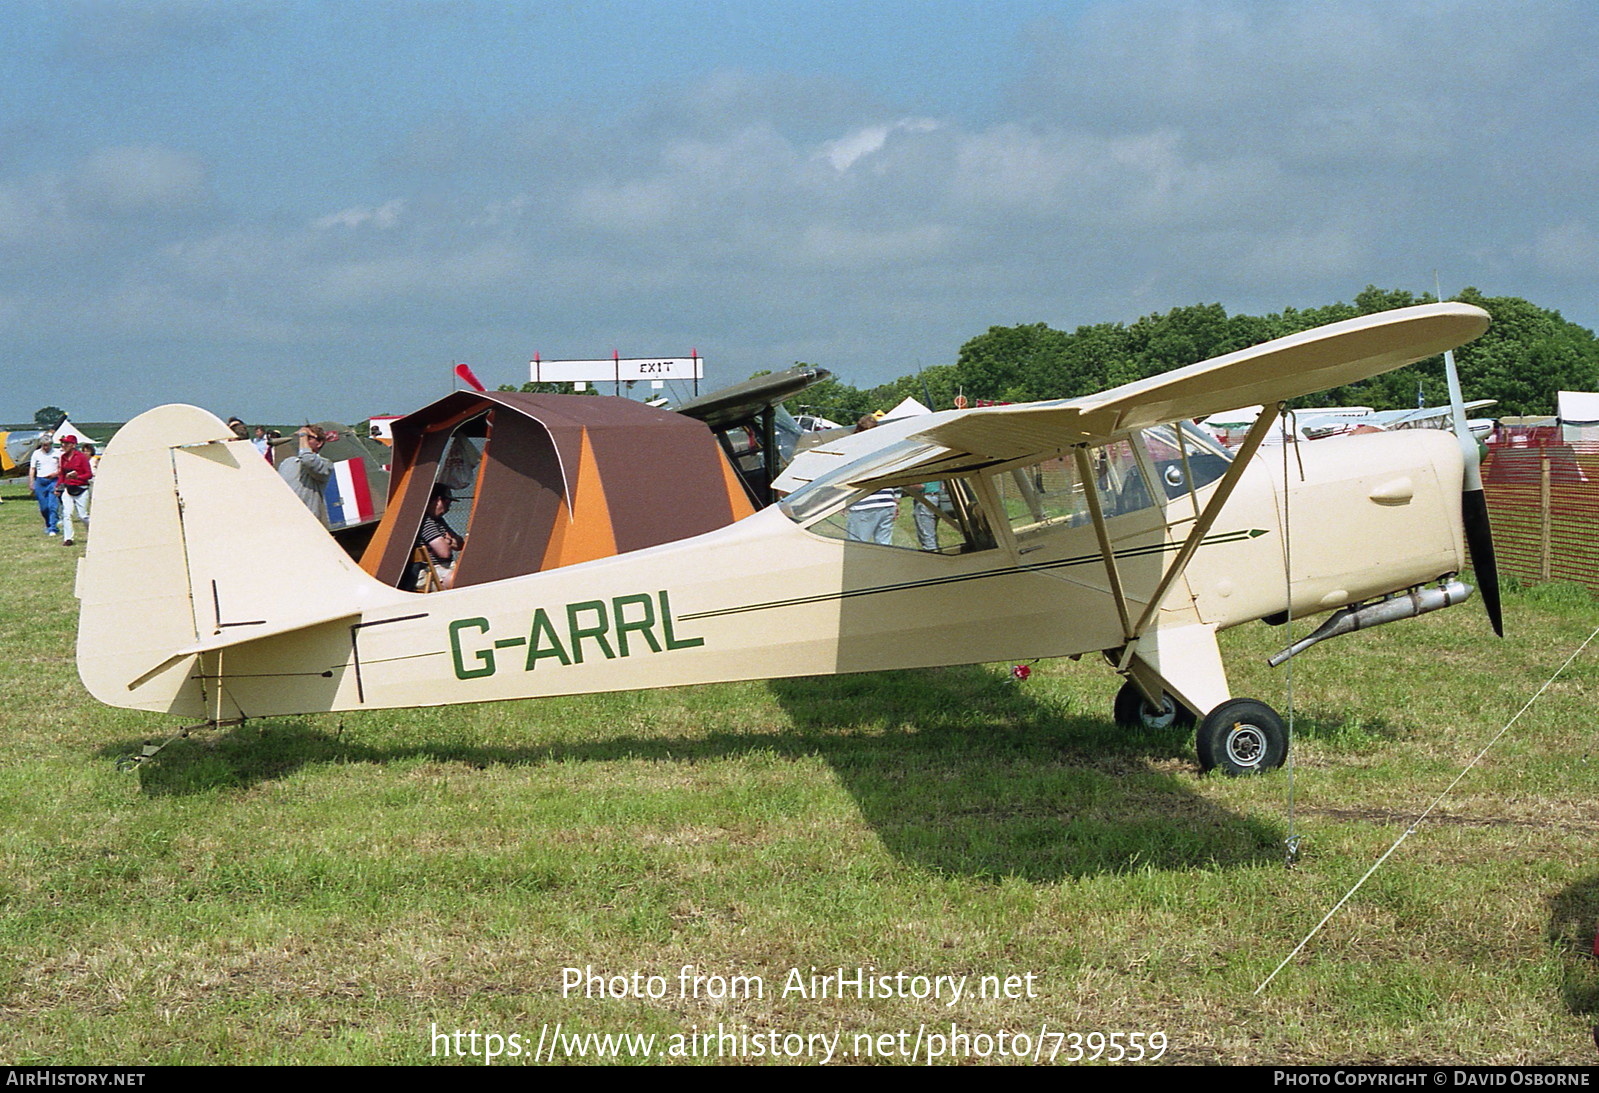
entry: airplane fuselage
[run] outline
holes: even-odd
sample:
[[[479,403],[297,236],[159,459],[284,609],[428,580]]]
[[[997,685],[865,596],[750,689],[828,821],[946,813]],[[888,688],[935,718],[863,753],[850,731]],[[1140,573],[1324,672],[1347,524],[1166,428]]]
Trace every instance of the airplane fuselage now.
[[[987,512],[993,540],[944,553],[830,537],[775,506],[711,533],[647,549],[466,588],[421,595],[388,587],[347,564],[338,575],[355,610],[250,639],[251,627],[278,627],[256,585],[293,578],[292,565],[274,576],[255,566],[219,568],[207,596],[192,596],[194,652],[153,669],[133,687],[101,670],[85,648],[84,679],[103,702],[194,717],[222,719],[540,697],[760,678],[830,674],[1064,656],[1119,649],[1128,639],[1111,594],[1110,571],[1092,521],[1031,524],[1004,511],[1018,467],[964,476],[971,498]],[[1155,627],[1221,630],[1289,607],[1285,557],[1292,555],[1292,612],[1305,615],[1432,580],[1462,568],[1459,450],[1449,435],[1413,431],[1322,441],[1290,451],[1285,475],[1281,449],[1255,456],[1187,567],[1162,599]],[[1103,522],[1129,609],[1141,613],[1214,486],[1153,499]],[[243,474],[240,488],[266,495],[281,488],[259,460],[212,457],[179,474],[179,489],[195,496],[210,483],[183,475]],[[1144,452],[1144,478],[1157,481],[1161,468]],[[180,506],[179,524],[200,518],[193,506]],[[291,504],[277,518],[304,522]]]

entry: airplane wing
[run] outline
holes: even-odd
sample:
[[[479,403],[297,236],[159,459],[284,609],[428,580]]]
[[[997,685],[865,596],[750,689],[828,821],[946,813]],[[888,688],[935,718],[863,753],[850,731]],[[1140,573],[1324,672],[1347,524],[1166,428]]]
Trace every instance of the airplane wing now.
[[[1448,430],[1452,427],[1452,408],[1447,405],[1388,411],[1374,411],[1365,421],[1385,429],[1412,428],[1434,428]],[[1462,409],[1468,413],[1495,405],[1497,400],[1481,399],[1463,403]]]
[[[855,466],[857,479],[864,483],[866,476],[873,480],[906,472],[927,472],[923,478],[938,474],[957,474],[997,460],[949,448],[921,439],[931,424],[955,419],[972,411],[952,410],[888,420],[866,432],[848,431],[800,452],[772,485],[775,490],[785,494],[793,492],[813,481],[846,466]]]
[[[753,421],[763,410],[788,400],[809,387],[830,377],[831,373],[825,369],[802,366],[775,373],[761,375],[684,402],[674,408],[678,412],[705,422],[714,431]]]
[[[0,473],[8,476],[25,474],[32,451],[38,447],[43,433],[39,430],[0,432]]]
[[[1274,403],[1373,376],[1437,354],[1480,335],[1489,325],[1488,313],[1469,304],[1443,303],[1393,310],[1316,328],[1079,399],[946,411],[891,420],[864,432],[848,434],[799,454],[773,486],[788,493],[847,465],[859,464],[850,486],[886,485],[942,473],[955,474],[983,464],[1051,454],[1078,444],[1103,442],[1118,433],[1181,419],[1203,417],[1253,403]]]
[[[1490,324],[1487,312],[1465,303],[1437,303],[1373,314],[1305,331],[1135,382],[1087,398],[970,410],[929,427],[919,437],[944,447],[1006,460],[1106,440],[1113,434],[1187,418],[1197,418],[1253,403],[1275,403],[1365,379],[1440,353],[1481,335]]]

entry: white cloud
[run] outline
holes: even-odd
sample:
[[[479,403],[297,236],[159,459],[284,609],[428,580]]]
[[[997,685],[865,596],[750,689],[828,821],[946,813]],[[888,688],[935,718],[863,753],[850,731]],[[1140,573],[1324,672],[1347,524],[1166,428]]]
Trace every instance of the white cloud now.
[[[1254,238],[1242,252],[1243,267],[1254,275],[1277,279],[1290,284],[1299,285],[1331,276],[1360,279],[1373,257],[1370,240],[1358,225],[1328,225],[1304,230],[1289,230]]]
[[[821,223],[809,225],[801,235],[800,245],[794,250],[794,257],[808,265],[823,267],[894,266],[899,264],[934,260],[949,253],[952,241],[950,232],[939,224],[926,224],[899,230],[877,230],[836,224]]]
[[[396,198],[377,206],[356,206],[319,218],[313,222],[313,227],[320,231],[338,228],[353,229],[369,226],[379,229],[391,229],[397,224],[406,206],[405,200]]]
[[[846,171],[863,158],[882,149],[895,131],[918,133],[930,132],[939,128],[939,123],[933,119],[911,118],[888,123],[871,124],[859,128],[835,140],[823,142],[817,154],[839,172]]]
[[[864,127],[836,140],[823,143],[819,154],[838,171],[844,171],[863,156],[879,150],[886,141],[891,127],[887,125],[873,125]]]
[[[457,249],[427,253],[411,252],[328,264],[315,271],[309,295],[328,306],[344,308],[391,304],[409,300],[445,298],[464,301],[474,291],[501,285],[514,276],[525,283],[529,272],[526,256],[518,248],[498,239],[466,243]]]
[[[66,57],[83,66],[154,64],[224,44],[239,35],[257,30],[273,16],[273,5],[262,0],[232,0],[222,5],[208,0],[143,0],[136,4],[79,4],[66,6],[66,26],[62,42]]]
[[[1527,5],[1426,0],[1353,0],[1319,3],[1281,3],[1274,0],[1160,0],[1098,3],[1071,34],[1043,28],[1033,38],[1033,59],[1017,108],[1054,123],[1101,132],[1175,129],[1207,157],[1252,153],[1276,157],[1292,168],[1356,172],[1488,154],[1537,130],[1566,83],[1565,95],[1592,81],[1595,24],[1585,4],[1556,0]]]
[[[33,244],[46,247],[53,238],[58,245],[68,242],[63,236],[74,228],[66,194],[59,177],[44,175],[8,183],[0,183],[0,245],[18,249]]]
[[[186,233],[212,209],[208,167],[199,157],[157,145],[105,147],[64,168],[0,178],[0,252],[12,256],[12,267],[0,266],[0,280],[9,273],[30,281],[47,269],[77,263],[92,267],[113,263],[124,250],[155,237]],[[84,268],[80,288],[100,278]]]

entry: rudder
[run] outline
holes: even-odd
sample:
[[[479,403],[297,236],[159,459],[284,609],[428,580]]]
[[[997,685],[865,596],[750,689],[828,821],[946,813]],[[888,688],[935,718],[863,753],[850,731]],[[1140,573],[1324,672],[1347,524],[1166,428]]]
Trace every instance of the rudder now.
[[[91,536],[76,580],[80,611],[77,657],[80,678],[94,697],[112,706],[165,712],[184,717],[239,716],[213,693],[208,695],[198,659],[210,651],[359,612],[365,591],[374,586],[248,442],[239,440],[216,416],[192,406],[168,405],[147,412],[122,427],[108,446],[95,479]]]

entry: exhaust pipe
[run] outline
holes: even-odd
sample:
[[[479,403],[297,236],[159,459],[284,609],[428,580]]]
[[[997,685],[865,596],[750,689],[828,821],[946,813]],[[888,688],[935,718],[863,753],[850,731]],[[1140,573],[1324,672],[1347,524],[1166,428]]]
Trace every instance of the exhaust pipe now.
[[[1407,593],[1398,593],[1372,603],[1342,608],[1336,612],[1312,633],[1270,658],[1268,662],[1272,668],[1279,667],[1293,656],[1326,639],[1393,622],[1415,617],[1463,602],[1473,594],[1473,588],[1456,579],[1451,579],[1441,587],[1414,589]]]

